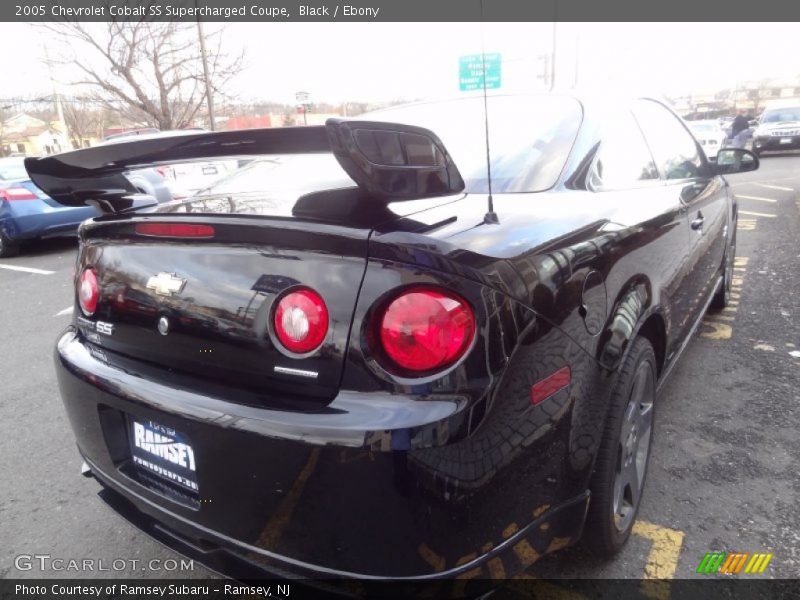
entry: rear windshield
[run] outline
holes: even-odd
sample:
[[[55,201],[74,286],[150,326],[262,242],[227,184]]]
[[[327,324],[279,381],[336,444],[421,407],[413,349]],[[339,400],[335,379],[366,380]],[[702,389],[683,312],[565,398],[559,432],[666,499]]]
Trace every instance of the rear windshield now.
[[[562,171],[582,121],[582,107],[576,99],[566,96],[498,96],[488,98],[488,118],[492,192],[500,193],[543,191],[552,187]],[[472,97],[453,101],[422,103],[383,110],[364,116],[372,119],[404,123],[428,128],[438,135],[450,153],[466,184],[469,192],[488,193],[486,144],[483,97]]]
[[[498,96],[488,98],[488,115],[492,186],[493,193],[536,192],[551,188],[558,180],[578,131],[582,118],[582,107],[575,98],[552,96]],[[290,215],[298,198],[309,193],[355,187],[355,183],[345,172],[331,153],[262,157],[223,177],[205,184],[185,202],[191,204],[194,211]],[[488,192],[484,107],[483,97],[472,97],[458,100],[407,105],[360,115],[357,119],[403,123],[428,128],[438,135],[450,153],[466,184],[466,191],[476,193]],[[182,183],[178,177],[174,185]]]
[[[800,106],[794,107],[787,108],[766,110],[761,117],[761,122],[766,123],[774,123],[786,121],[800,121]]]

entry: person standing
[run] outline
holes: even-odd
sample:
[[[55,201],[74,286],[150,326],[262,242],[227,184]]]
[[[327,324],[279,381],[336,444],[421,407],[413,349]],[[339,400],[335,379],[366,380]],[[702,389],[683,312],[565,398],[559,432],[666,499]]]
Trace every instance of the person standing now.
[[[746,111],[742,109],[732,122],[731,133],[731,137],[734,138],[741,132],[749,128],[749,122],[746,115]]]

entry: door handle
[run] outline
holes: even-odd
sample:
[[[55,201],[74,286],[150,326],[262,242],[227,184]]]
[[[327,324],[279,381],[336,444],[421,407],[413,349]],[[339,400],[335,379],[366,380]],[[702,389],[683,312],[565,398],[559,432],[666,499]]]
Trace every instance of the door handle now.
[[[704,222],[704,217],[702,213],[698,213],[697,217],[691,222],[691,228],[694,230],[701,230],[703,226]]]

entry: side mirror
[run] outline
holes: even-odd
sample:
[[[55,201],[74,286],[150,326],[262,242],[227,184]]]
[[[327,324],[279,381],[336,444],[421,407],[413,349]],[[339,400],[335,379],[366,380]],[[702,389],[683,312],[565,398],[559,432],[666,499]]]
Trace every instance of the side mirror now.
[[[722,175],[752,171],[758,169],[760,163],[758,157],[752,152],[746,149],[734,148],[725,148],[718,151],[716,162],[716,174]]]

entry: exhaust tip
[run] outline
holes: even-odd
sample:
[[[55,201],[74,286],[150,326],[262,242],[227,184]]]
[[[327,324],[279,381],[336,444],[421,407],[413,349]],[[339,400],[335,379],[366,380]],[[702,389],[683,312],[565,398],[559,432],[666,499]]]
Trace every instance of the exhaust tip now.
[[[80,471],[81,475],[88,478],[88,477],[92,477],[92,473],[90,468],[86,461],[83,461],[81,465]]]

